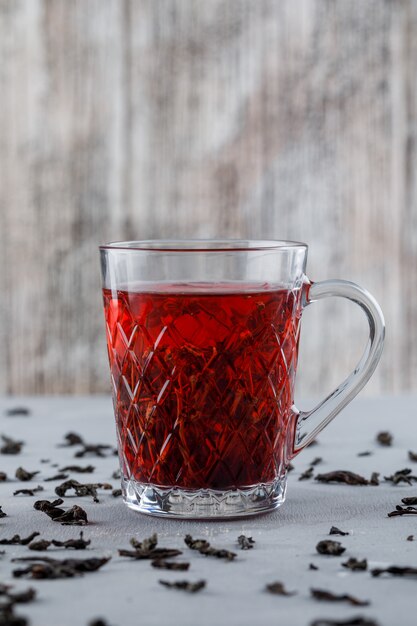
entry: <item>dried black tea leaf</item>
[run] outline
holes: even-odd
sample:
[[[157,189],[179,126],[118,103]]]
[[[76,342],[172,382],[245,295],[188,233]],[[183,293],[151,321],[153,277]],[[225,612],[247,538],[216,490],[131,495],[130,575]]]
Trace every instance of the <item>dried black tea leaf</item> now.
[[[265,590],[272,594],[276,595],[287,596],[291,596],[296,595],[297,591],[292,591],[290,592],[286,590],[284,584],[281,582],[277,581],[266,585]]]
[[[156,548],[152,550],[130,550],[120,549],[118,550],[119,556],[125,557],[129,557],[135,560],[154,560],[171,558],[182,554],[182,551],[176,549]]]
[[[52,461],[49,459],[42,458],[44,459],[40,459],[40,463],[45,464],[45,463],[49,463]]]
[[[298,481],[307,480],[313,477],[314,469],[315,468],[311,466],[300,475]]]
[[[412,462],[417,462],[417,453],[410,451],[409,450],[408,455],[409,460],[414,461]]]
[[[21,467],[18,467],[15,473],[15,476],[18,480],[23,481],[31,481],[39,472],[40,471],[30,472],[27,471]]]
[[[68,432],[64,437],[65,443],[59,444],[58,447],[69,447],[77,445],[82,445],[84,444],[84,440],[82,436],[78,434],[73,432]]]
[[[37,493],[42,491],[45,489],[41,486],[39,484],[36,488],[28,489],[30,488],[19,489],[13,492],[14,497],[15,496],[20,495],[34,496],[36,492]]]
[[[36,551],[46,551],[50,546],[52,542],[50,541],[44,540],[41,540],[33,542],[27,547],[31,550]]]
[[[354,606],[367,606],[371,603],[369,601],[361,600],[349,594],[335,594],[327,590],[310,588],[311,595],[314,599],[322,601],[343,602],[347,602]]]
[[[405,497],[401,499],[402,503],[408,505],[417,505],[417,497]]]
[[[95,467],[91,465],[84,466],[76,465],[70,465],[62,468],[61,467],[59,471],[64,472],[87,473],[93,473],[95,469]]]
[[[415,507],[410,506],[406,507],[402,507],[399,505],[397,505],[395,510],[389,513],[388,512],[388,517],[402,516],[409,515],[417,515],[417,508]]]
[[[112,479],[116,480],[120,480],[121,478],[121,472],[119,468],[118,470],[114,471],[112,475]]]
[[[4,606],[0,607],[0,626],[29,626],[29,622],[27,618],[19,615],[16,615],[14,611],[15,605],[9,603]]]
[[[7,479],[7,474],[4,472],[0,472],[0,482],[5,482]]]
[[[287,467],[287,471],[289,472],[294,470],[294,467],[290,462]]]
[[[350,485],[368,485],[369,483],[367,479],[360,475],[346,470],[337,470],[339,471],[334,471],[323,474],[318,474],[314,479],[320,482],[329,483],[335,482],[338,483],[344,483]]]
[[[68,474],[60,473],[57,474],[52,476],[44,479],[44,482],[50,482],[60,480],[64,480],[68,478]]]
[[[189,569],[190,563],[186,562],[180,562],[168,561],[161,559],[156,559],[151,562],[151,565],[155,568],[170,570],[179,571],[185,571]]]
[[[396,485],[403,482],[407,484],[411,485],[413,481],[417,481],[417,476],[412,475],[412,470],[408,468],[403,468],[405,469],[399,470],[390,476],[384,476],[385,480],[391,482]]]
[[[369,484],[374,486],[378,486],[380,484],[379,481],[379,475],[381,475],[377,472],[373,472],[370,479]]]
[[[52,502],[45,500],[38,501],[34,503],[34,508],[47,514],[52,520],[60,523],[63,525],[84,525],[88,524],[87,514],[82,508],[76,505],[66,511],[58,506],[64,501],[60,498]]]
[[[118,497],[122,496],[122,490],[120,489],[113,489],[112,492],[112,496],[114,497]]]
[[[410,535],[408,536],[407,537],[407,541],[414,541],[414,535]]]
[[[367,451],[360,452],[356,455],[359,457],[364,457],[371,456],[372,454],[372,452],[367,450]]]
[[[391,446],[392,444],[393,438],[392,434],[387,431],[382,431],[377,434],[376,439],[379,444],[383,446]]]
[[[310,626],[379,626],[378,622],[372,619],[366,617],[360,616],[354,616],[356,617],[339,620],[340,619],[329,619],[325,618],[316,620],[310,623]]]
[[[241,549],[244,550],[252,549],[255,542],[252,537],[248,537],[244,535],[240,535],[237,539],[237,541]]]
[[[153,533],[150,537],[146,538],[141,542],[140,542],[134,538],[131,538],[130,543],[136,550],[142,550],[147,551],[154,550],[158,543],[158,538],[156,533]]]
[[[195,593],[203,589],[206,585],[206,580],[200,580],[193,583],[188,581],[176,581],[172,582],[163,580],[159,580],[160,584],[169,588],[173,588],[181,590],[191,593]]]
[[[343,547],[340,542],[335,541],[331,540],[321,540],[316,546],[317,552],[324,555],[339,556],[345,552],[346,548]]]
[[[346,562],[342,563],[342,566],[353,571],[363,571],[367,569],[367,560],[365,559],[359,560],[355,558],[351,557],[353,558],[349,558]]]
[[[28,408],[19,406],[6,410],[5,414],[10,417],[19,416],[26,416],[30,415],[30,411]]]
[[[316,564],[311,563],[309,565],[309,570],[313,570],[315,571],[320,569],[315,565]]]
[[[349,532],[340,530],[338,527],[333,526],[330,528],[329,535],[338,535],[345,536],[350,534]]]
[[[84,540],[83,536],[83,532],[81,530],[79,539],[73,539],[62,541],[56,540],[52,540],[52,544],[57,547],[63,547],[66,549],[75,549],[77,550],[82,549],[86,549],[89,544],[90,546],[91,540]]]
[[[67,491],[73,489],[75,492],[75,496],[91,496],[94,502],[99,502],[97,494],[97,489],[102,489],[107,490],[112,489],[112,485],[108,483],[90,483],[82,484],[75,480],[68,480],[63,483],[55,488],[55,492],[58,496],[63,497],[67,496]]]
[[[32,540],[36,537],[40,535],[40,533],[38,532],[34,532],[25,538],[21,538],[19,534],[14,535],[11,539],[1,539],[0,541],[0,545],[27,545],[32,542]]]
[[[212,547],[208,541],[201,539],[193,539],[191,535],[187,534],[185,537],[184,541],[189,548],[197,551],[201,554],[207,556],[211,556],[231,561],[238,555],[233,552],[223,549],[216,549]]]
[[[311,466],[315,466],[321,463],[322,463],[323,460],[322,457],[316,457],[312,460],[310,464]]]
[[[34,579],[49,579],[70,578],[83,575],[85,573],[96,571],[108,562],[110,558],[67,559],[59,560],[45,557],[22,557],[11,560],[14,562],[32,562],[27,568],[18,569],[13,571],[13,576],[17,578],[28,576]]]
[[[20,453],[24,442],[15,440],[5,435],[1,435],[1,439],[3,440],[4,444],[0,449],[0,454],[15,455]]]
[[[106,456],[105,452],[112,449],[112,445],[102,444],[90,444],[82,443],[82,449],[76,452],[74,456],[77,458],[82,458],[88,455],[92,455],[100,458],[104,458]]]
[[[7,514],[2,510],[2,506],[0,506],[0,518],[3,518],[7,516]]]
[[[371,570],[371,575],[374,577],[378,577],[385,573],[389,574],[393,576],[410,576],[412,577],[417,576],[417,567],[408,567],[390,566],[386,568],[376,568]]]
[[[36,590],[32,588],[29,588],[24,591],[16,592],[11,592],[9,587],[4,591],[2,593],[2,597],[6,596],[7,601],[13,604],[18,604],[29,603],[35,600],[36,596]]]
[[[101,618],[97,618],[89,622],[88,626],[111,626],[105,620]]]

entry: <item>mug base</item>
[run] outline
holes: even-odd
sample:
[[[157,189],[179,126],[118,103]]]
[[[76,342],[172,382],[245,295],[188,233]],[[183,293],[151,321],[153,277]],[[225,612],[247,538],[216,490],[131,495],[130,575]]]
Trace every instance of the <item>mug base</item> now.
[[[122,479],[123,498],[126,505],[131,509],[145,514],[162,517],[184,519],[217,519],[250,516],[273,511],[284,502],[286,491],[286,475],[270,483],[264,483],[247,487],[225,490],[203,489],[183,489],[175,487],[161,487],[153,484],[141,483],[131,479]]]

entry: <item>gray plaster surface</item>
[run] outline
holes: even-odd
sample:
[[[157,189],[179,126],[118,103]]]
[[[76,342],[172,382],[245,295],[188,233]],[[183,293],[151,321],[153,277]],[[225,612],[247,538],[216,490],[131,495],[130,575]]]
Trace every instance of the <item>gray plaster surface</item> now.
[[[318,445],[306,449],[294,460],[295,470],[290,473],[286,503],[275,512],[255,518],[213,522],[182,521],[151,518],[128,510],[121,500],[104,491],[97,505],[88,498],[66,498],[66,505],[79,504],[86,509],[91,524],[85,528],[85,537],[92,541],[89,551],[78,552],[55,548],[48,556],[66,557],[111,556],[112,560],[98,572],[77,579],[42,581],[26,581],[13,579],[11,558],[35,553],[22,546],[3,546],[7,554],[0,558],[1,580],[22,589],[30,585],[38,590],[38,600],[29,606],[21,605],[17,613],[30,616],[32,626],[85,626],[92,618],[104,617],[110,626],[207,626],[211,625],[244,626],[266,625],[303,626],[320,617],[344,619],[364,614],[382,626],[414,626],[417,622],[417,579],[373,578],[369,572],[351,572],[340,566],[348,557],[367,558],[370,568],[394,564],[417,566],[417,516],[387,518],[403,496],[417,495],[417,486],[393,485],[383,480],[383,476],[405,467],[417,466],[408,460],[408,450],[417,450],[417,396],[358,398],[320,434]],[[57,448],[67,431],[77,431],[89,441],[116,444],[111,401],[108,397],[62,398],[5,398],[0,401],[0,433],[25,440],[26,444],[19,456],[0,455],[0,470],[8,473],[9,480],[0,484],[0,503],[8,516],[0,520],[0,538],[40,531],[43,539],[77,537],[80,528],[61,526],[31,507],[38,497],[53,499],[56,484],[42,480],[58,471],[50,464],[91,463],[97,467],[94,474],[71,476],[82,482],[107,481],[118,486],[111,476],[118,466],[117,457],[74,459],[75,448]],[[147,561],[131,561],[118,556],[117,548],[128,548],[130,537],[145,538],[154,531],[158,533],[160,545],[184,549],[183,557],[192,563],[189,572],[167,572],[153,569]],[[324,459],[314,473],[346,468],[369,477],[372,471],[380,472],[382,481],[379,487],[320,484],[313,480],[300,482],[299,477],[317,455]],[[207,558],[188,549],[182,541],[186,533],[206,538],[216,546],[238,551],[238,557],[233,563]],[[352,594],[370,601],[369,607],[351,607],[344,603],[318,602],[310,597],[310,587]],[[347,537],[331,537],[341,541],[347,550],[342,557],[320,556],[315,549],[317,542],[327,537],[332,524],[350,533]],[[205,578],[207,588],[194,596],[158,585],[160,578],[172,580]],[[297,591],[293,597],[273,596],[264,591],[265,585],[276,580],[284,582],[288,590]],[[14,471],[20,465],[30,471],[41,470],[37,480],[23,484],[14,479]],[[14,489],[42,484],[46,490],[37,497],[12,496]],[[376,432],[389,429],[394,435],[393,447],[383,448],[375,442]],[[255,549],[240,552],[235,540],[242,532],[256,540]],[[5,410],[19,405],[27,406],[33,412],[27,417],[6,417]],[[358,457],[358,452],[371,450],[372,456]],[[309,570],[310,562],[319,567],[318,571]],[[51,463],[40,463],[41,458],[49,458]],[[405,540],[414,533],[415,541]]]

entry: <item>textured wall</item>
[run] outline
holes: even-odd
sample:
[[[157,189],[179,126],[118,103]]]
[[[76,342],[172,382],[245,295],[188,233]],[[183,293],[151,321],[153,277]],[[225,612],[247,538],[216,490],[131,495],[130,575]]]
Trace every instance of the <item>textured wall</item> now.
[[[97,246],[100,242],[125,238],[238,236],[288,238],[310,242],[309,271],[314,279],[342,277],[358,281],[373,291],[383,305],[389,333],[383,361],[367,391],[376,392],[417,388],[417,145],[417,2],[410,0],[221,0],[0,0],[0,346],[0,391],[19,393],[93,392],[109,390],[100,297]],[[310,308],[304,316],[299,390],[319,394],[338,382],[357,359],[366,336],[366,323],[350,304],[326,302]]]

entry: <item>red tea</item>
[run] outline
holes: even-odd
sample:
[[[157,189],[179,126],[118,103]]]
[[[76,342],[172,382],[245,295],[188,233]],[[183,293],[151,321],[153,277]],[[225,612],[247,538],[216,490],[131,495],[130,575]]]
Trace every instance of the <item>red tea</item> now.
[[[103,290],[108,344],[121,461],[124,477],[159,486],[193,489],[209,488],[222,490],[272,482],[284,471],[287,440],[290,435],[291,410],[297,357],[301,310],[299,292],[259,285],[172,285],[154,286],[146,291]]]

